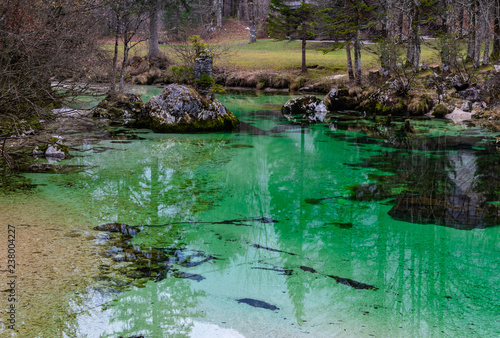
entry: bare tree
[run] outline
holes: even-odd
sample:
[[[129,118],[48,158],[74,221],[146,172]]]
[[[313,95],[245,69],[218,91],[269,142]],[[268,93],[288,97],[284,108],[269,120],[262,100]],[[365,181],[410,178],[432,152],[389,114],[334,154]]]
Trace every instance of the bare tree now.
[[[254,0],[247,0],[249,17],[250,40],[250,43],[255,43],[256,41],[256,34],[255,19],[255,15]]]
[[[115,44],[113,60],[113,67],[110,80],[110,93],[114,94],[116,90],[116,79],[118,71],[117,64],[118,56],[119,40],[121,39],[123,43],[123,57],[120,70],[118,75],[119,79],[118,92],[124,92],[124,78],[129,56],[130,50],[140,42],[146,39],[144,36],[138,37],[139,30],[148,17],[148,3],[144,1],[124,0],[109,1],[108,6],[111,12],[114,14],[109,26],[114,30],[115,38]]]
[[[148,52],[147,56],[148,60],[150,60],[161,57],[161,52],[159,48],[159,38],[158,29],[160,22],[159,15],[162,7],[160,0],[151,0],[149,11],[149,31],[148,48]]]
[[[49,116],[51,108],[74,95],[78,89],[83,87],[85,78],[80,76],[84,68],[98,55],[96,27],[97,18],[94,11],[98,3],[90,0],[84,1],[33,2],[26,0],[7,0],[0,3],[0,136],[3,146],[0,153],[12,170],[13,164],[5,147],[5,142],[8,138],[28,132],[37,127],[40,116]]]

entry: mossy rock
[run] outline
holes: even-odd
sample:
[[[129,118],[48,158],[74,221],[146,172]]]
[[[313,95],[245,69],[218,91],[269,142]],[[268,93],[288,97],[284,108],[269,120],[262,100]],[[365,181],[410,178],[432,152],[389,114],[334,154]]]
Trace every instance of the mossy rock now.
[[[149,126],[153,131],[161,133],[183,133],[198,132],[221,131],[232,131],[238,127],[239,121],[236,116],[217,100],[203,95],[194,88],[175,84],[171,84],[165,88],[160,96],[153,97],[146,104],[144,108],[144,119],[149,122]]]
[[[344,87],[340,87],[336,88],[333,88],[325,97],[323,101],[328,111],[352,110],[358,108],[359,104],[359,99],[358,90],[354,90],[351,92],[355,95],[351,96],[348,88]]]
[[[53,137],[46,143],[37,145],[33,150],[32,153],[35,156],[44,156],[48,158],[52,158],[61,159],[67,158],[70,156],[68,147],[62,143],[62,138],[58,137]]]
[[[313,121],[322,121],[325,119],[327,112],[326,108],[322,100],[314,96],[308,96],[310,95],[301,97],[289,100],[284,105],[281,110],[282,114],[289,120],[296,122],[304,120]]]
[[[412,99],[408,105],[408,108],[407,108],[409,115],[416,116],[422,116],[426,114],[431,110],[433,106],[433,102],[431,98],[425,95],[424,95],[416,97],[412,98]]]
[[[442,103],[439,103],[434,107],[432,115],[437,118],[444,118],[445,116],[446,115],[450,113],[450,111],[446,105]]]
[[[144,105],[141,98],[138,94],[120,94],[112,95],[108,94],[105,99],[100,102],[92,111],[94,117],[100,118],[115,119],[123,118],[128,119],[136,118],[140,115]]]

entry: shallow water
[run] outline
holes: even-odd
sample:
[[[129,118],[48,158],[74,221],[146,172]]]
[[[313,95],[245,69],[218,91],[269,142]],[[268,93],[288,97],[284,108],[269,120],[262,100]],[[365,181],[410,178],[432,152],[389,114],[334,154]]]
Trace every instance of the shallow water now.
[[[121,143],[82,144],[80,154],[62,163],[87,167],[84,171],[66,175],[26,174],[39,186],[34,196],[66,202],[68,212],[78,214],[88,229],[107,223],[124,223],[141,229],[117,255],[132,249],[145,252],[154,248],[167,257],[162,278],[143,279],[144,284],[127,288],[88,288],[83,301],[68,300],[69,307],[76,313],[59,333],[84,337],[111,337],[141,335],[148,337],[240,337],[316,337],[421,336],[500,336],[500,232],[498,212],[500,197],[500,151],[491,143],[497,135],[479,127],[424,120],[413,122],[418,133],[406,135],[385,128],[382,123],[333,117],[328,123],[304,126],[291,124],[280,116],[279,107],[291,97],[285,94],[263,95],[234,93],[219,97],[244,123],[240,132],[185,135],[139,134],[145,139]],[[104,152],[91,150],[96,146],[112,148]],[[106,241],[96,239],[96,251]]]

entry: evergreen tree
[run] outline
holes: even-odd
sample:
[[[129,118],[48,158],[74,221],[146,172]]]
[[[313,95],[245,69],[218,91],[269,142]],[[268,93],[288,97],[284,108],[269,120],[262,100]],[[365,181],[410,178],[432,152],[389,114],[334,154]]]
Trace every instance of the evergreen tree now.
[[[272,37],[279,39],[293,39],[298,36],[302,43],[302,66],[301,68],[303,73],[307,73],[306,60],[306,48],[307,38],[310,33],[307,29],[311,27],[311,24],[316,13],[315,6],[306,0],[298,1],[271,0],[270,7],[271,12],[268,17],[269,33]]]

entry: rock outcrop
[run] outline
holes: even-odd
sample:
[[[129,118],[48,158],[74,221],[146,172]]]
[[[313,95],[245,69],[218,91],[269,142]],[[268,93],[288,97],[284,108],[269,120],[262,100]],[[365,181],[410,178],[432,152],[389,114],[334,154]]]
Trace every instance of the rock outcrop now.
[[[145,104],[141,120],[149,125],[152,130],[156,132],[171,133],[196,132],[234,130],[239,124],[238,120],[231,111],[230,111],[216,99],[201,94],[193,88],[181,85],[172,84],[165,87],[161,95],[153,97]]]
[[[303,96],[303,97],[292,99],[285,103],[281,110],[282,114],[290,121],[297,122],[305,121],[322,122],[325,118],[328,112],[324,103],[318,98],[314,96]]]
[[[325,105],[330,112],[335,112],[347,110],[357,110],[368,114],[402,116],[422,116],[428,113],[433,107],[433,101],[429,96],[420,94],[408,95],[397,95],[397,87],[393,82],[387,81],[382,87],[378,88],[371,87],[364,89],[357,87],[348,88],[342,87],[334,88],[325,96],[324,101]]]
[[[63,159],[69,157],[69,150],[67,146],[62,143],[62,137],[56,136],[51,138],[47,144],[37,145],[33,150],[32,155],[39,157],[45,157],[51,159]]]
[[[138,94],[118,94],[114,95],[107,95],[105,99],[100,102],[92,111],[93,117],[113,119],[135,119],[141,114],[144,104],[141,98]]]

